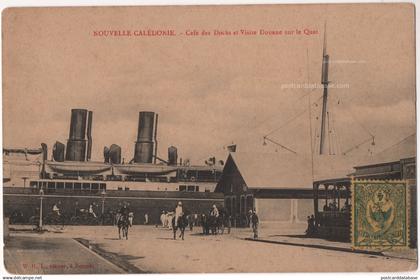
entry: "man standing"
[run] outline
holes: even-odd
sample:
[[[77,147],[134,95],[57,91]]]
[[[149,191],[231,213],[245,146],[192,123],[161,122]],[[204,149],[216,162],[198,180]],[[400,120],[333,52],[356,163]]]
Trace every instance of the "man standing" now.
[[[165,211],[162,211],[161,216],[160,214],[160,219],[163,229],[165,226],[165,220],[166,218]]]
[[[145,218],[144,224],[147,225],[148,223],[148,213],[145,213],[144,216],[144,220]]]
[[[255,210],[254,210],[251,217],[252,229],[253,229],[254,237],[252,238],[257,239],[258,237],[258,229],[259,219],[257,215]]]
[[[128,215],[129,226],[131,227],[133,226],[134,212],[129,212]]]
[[[249,212],[247,216],[247,227],[253,228],[252,227],[252,220],[253,210],[249,210]]]

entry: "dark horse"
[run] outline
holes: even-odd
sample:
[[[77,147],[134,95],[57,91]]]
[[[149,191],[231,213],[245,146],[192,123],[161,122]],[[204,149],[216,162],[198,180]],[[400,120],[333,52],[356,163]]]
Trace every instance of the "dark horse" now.
[[[185,229],[188,225],[188,221],[186,216],[184,213],[177,218],[177,224],[175,227],[175,221],[176,217],[173,217],[172,220],[173,238],[175,241],[176,239],[176,233],[178,229],[180,230],[180,234],[179,237],[183,239],[181,240],[184,240],[184,235]]]
[[[208,223],[209,229],[211,234],[216,235],[218,232],[218,218],[216,216],[210,215],[209,215],[208,219]]]
[[[207,218],[208,228],[206,234],[208,234],[210,233],[214,235],[219,234],[224,234],[224,230],[226,222],[226,214],[224,210],[221,210],[218,216],[209,215]]]
[[[124,215],[121,215],[118,220],[117,224],[118,228],[119,239],[121,239],[121,230],[123,234],[123,238],[126,237],[124,238],[128,239],[128,233],[129,223],[128,216]]]

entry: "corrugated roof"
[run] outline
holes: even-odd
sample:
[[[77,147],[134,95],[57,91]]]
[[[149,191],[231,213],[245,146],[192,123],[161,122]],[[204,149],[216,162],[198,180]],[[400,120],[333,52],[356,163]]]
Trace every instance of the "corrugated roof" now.
[[[231,153],[229,159],[234,161],[245,181],[248,187],[253,189],[260,188],[293,189],[297,188],[312,189],[313,179],[317,180],[329,178],[337,178],[344,177],[353,171],[353,167],[358,159],[345,156],[318,156],[314,157],[314,177],[312,177],[312,167],[310,155],[297,155],[282,153]]]

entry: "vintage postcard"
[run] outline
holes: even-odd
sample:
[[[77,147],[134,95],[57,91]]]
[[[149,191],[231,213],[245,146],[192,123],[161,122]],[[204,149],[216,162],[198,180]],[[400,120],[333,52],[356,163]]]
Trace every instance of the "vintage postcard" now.
[[[2,12],[2,52],[3,174],[2,201],[4,273],[14,275],[166,273],[364,272],[406,272],[417,270],[416,97],[415,24],[415,5],[407,3],[373,4],[315,4],[56,7],[9,7]]]

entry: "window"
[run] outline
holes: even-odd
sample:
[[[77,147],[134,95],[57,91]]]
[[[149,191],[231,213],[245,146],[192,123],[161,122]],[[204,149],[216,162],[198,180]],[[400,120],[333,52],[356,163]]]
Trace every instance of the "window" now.
[[[106,184],[104,183],[100,183],[99,186],[100,186],[100,190],[105,190],[106,188]]]
[[[64,182],[57,182],[56,184],[56,188],[59,189],[64,189]]]
[[[179,191],[186,191],[186,185],[180,185],[179,187]]]
[[[189,185],[188,188],[188,192],[194,192],[195,190],[195,186],[193,185]]]
[[[129,187],[125,187],[124,190],[127,191],[131,189]]]
[[[74,183],[74,189],[77,190],[81,190],[81,183]]]
[[[48,182],[48,189],[55,189],[55,182]]]
[[[83,183],[82,185],[82,189],[85,190],[89,190],[90,188],[90,184],[88,183]]]
[[[38,186],[37,181],[30,181],[30,187],[35,188],[39,187]]]
[[[123,190],[123,188],[121,187],[116,188],[119,190]]]
[[[99,184],[97,183],[92,183],[92,190],[98,190],[99,188]]]
[[[66,182],[65,185],[65,189],[69,189],[69,190],[73,189],[73,183],[71,182]]]
[[[199,192],[199,186],[194,187],[196,188],[195,191],[198,192]]]

